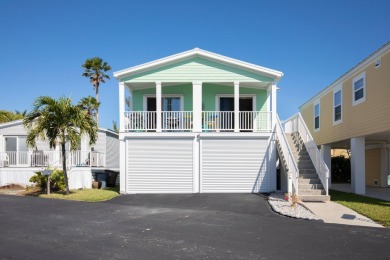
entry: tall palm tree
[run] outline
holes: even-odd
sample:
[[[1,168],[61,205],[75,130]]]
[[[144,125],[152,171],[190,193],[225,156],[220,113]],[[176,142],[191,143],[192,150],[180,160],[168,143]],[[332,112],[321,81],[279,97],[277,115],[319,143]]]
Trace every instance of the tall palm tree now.
[[[25,115],[18,112],[18,111],[14,113],[15,112],[4,110],[0,110],[0,123],[3,123],[12,121],[22,119]]]
[[[76,150],[83,134],[88,134],[90,141],[90,145],[94,144],[97,139],[97,127],[96,123],[90,115],[84,110],[80,109],[80,107],[73,105],[70,98],[61,97],[57,100],[47,96],[39,96],[34,103],[34,109],[24,118],[23,122],[28,131],[27,144],[31,147],[35,147],[37,138],[49,141],[50,148],[55,148],[58,142],[61,146],[62,154],[62,163],[66,187],[66,194],[69,194],[69,189],[67,172],[66,167],[66,154],[65,145],[67,141],[70,141],[70,150]]]
[[[102,59],[98,57],[93,57],[95,58],[87,59],[82,66],[82,67],[86,68],[82,76],[90,78],[90,82],[91,82],[96,93],[95,99],[96,97],[97,102],[99,102],[99,87],[100,83],[105,83],[105,79],[110,79],[110,77],[106,74],[105,73],[111,69],[107,62],[103,61]],[[98,122],[99,114],[97,108],[96,113],[96,121],[98,125]]]
[[[82,109],[86,111],[91,117],[96,117],[96,114],[98,109],[100,105],[100,101],[99,103],[95,98],[91,96],[87,96],[89,97],[85,97],[80,100],[77,105]]]

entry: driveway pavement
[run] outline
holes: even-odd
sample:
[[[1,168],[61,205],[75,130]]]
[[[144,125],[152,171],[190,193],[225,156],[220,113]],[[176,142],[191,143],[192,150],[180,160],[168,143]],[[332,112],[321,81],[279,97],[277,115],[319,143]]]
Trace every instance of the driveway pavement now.
[[[299,220],[281,216],[272,212],[263,196],[248,194],[190,194],[188,195],[125,195],[104,203],[89,203],[0,195],[0,259],[180,259],[331,259],[376,259],[387,258],[390,254],[390,229],[385,229],[328,224],[317,221]]]

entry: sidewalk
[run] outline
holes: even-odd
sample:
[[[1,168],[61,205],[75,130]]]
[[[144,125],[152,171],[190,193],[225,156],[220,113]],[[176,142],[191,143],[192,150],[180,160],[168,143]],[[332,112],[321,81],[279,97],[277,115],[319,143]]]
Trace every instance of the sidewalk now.
[[[383,226],[374,222],[370,219],[348,208],[334,202],[329,201],[327,202],[301,202],[301,204],[307,207],[311,211],[319,218],[323,220],[325,223],[329,223],[351,225],[362,226],[375,227],[379,227],[383,228]]]
[[[374,187],[370,186],[366,186],[366,192],[363,196],[375,198],[387,201],[390,201],[390,188]],[[329,188],[331,189],[339,191],[351,193],[351,191],[352,193],[351,184],[341,184],[337,183],[337,184],[332,183],[331,187]]]

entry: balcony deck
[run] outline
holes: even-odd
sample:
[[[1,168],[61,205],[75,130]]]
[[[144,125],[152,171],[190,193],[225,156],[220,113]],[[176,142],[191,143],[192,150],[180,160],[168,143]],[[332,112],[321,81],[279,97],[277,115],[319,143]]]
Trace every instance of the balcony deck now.
[[[271,132],[271,112],[255,111],[251,111],[239,112],[238,117],[232,111],[202,111],[202,132]],[[129,111],[124,114],[124,128],[125,132],[155,132],[161,129],[161,132],[194,132],[193,121],[193,111],[187,111],[161,112],[161,128],[157,128],[157,112],[143,111],[129,112]],[[235,124],[235,117],[238,118],[238,125]]]

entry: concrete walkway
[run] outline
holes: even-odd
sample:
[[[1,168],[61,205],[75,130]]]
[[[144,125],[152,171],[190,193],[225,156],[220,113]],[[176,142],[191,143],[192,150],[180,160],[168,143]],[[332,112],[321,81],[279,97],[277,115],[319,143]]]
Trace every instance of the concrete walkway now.
[[[301,203],[326,223],[342,224],[347,225],[363,226],[374,227],[379,227],[383,228],[383,226],[374,222],[370,219],[346,207],[331,201],[326,202],[303,202]]]
[[[390,188],[384,188],[378,187],[366,186],[366,193],[361,196],[363,196],[375,198],[387,201],[390,201]],[[332,184],[330,188],[331,189],[339,191],[351,193],[352,192],[351,185],[352,184]]]

